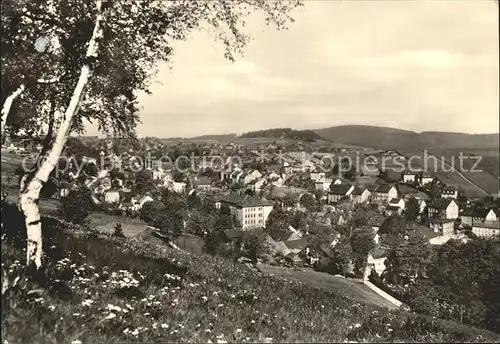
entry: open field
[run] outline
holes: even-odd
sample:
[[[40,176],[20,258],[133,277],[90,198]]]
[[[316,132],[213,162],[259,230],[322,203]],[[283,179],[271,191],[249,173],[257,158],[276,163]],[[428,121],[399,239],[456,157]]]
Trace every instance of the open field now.
[[[267,265],[268,264],[259,264],[258,266],[261,271],[274,275],[300,281],[305,284],[325,288],[335,293],[344,294],[349,297],[364,303],[387,308],[390,309],[397,309],[397,307],[374,292],[369,288],[360,282],[339,277],[316,271],[310,269],[298,270],[283,267]]]
[[[414,170],[426,170],[435,176],[445,184],[458,188],[462,188],[468,197],[480,197],[498,192],[498,181],[490,174],[486,171],[476,172],[461,172],[462,175],[456,171],[452,171],[450,166],[451,160],[445,153],[439,152],[428,152],[426,158],[423,151],[400,151],[400,153],[407,157],[416,157],[411,162],[411,168]],[[472,167],[467,165],[466,160],[464,160],[464,169]],[[455,164],[456,168],[460,170],[457,158]],[[437,160],[433,159],[432,155],[436,156]]]

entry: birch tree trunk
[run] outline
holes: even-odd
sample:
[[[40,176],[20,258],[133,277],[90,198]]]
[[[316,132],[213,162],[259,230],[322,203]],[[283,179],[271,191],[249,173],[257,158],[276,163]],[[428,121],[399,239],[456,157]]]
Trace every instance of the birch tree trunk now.
[[[73,119],[78,111],[80,102],[85,92],[85,89],[91,76],[91,66],[88,58],[97,58],[98,52],[99,41],[103,34],[102,23],[103,19],[102,8],[102,1],[96,1],[97,11],[97,16],[93,32],[86,53],[87,60],[81,68],[80,75],[69,104],[65,112],[63,121],[59,127],[54,141],[50,149],[47,157],[43,162],[39,169],[21,192],[20,202],[21,208],[24,214],[27,231],[27,266],[34,264],[37,269],[41,267],[42,261],[42,232],[40,212],[38,204],[39,202],[40,191],[58,162],[70,132]]]
[[[15,100],[25,89],[26,88],[24,84],[21,84],[15,91],[6,98],[2,107],[1,114],[1,126],[0,128],[1,132],[1,136],[3,136],[4,135],[6,122],[12,106]]]

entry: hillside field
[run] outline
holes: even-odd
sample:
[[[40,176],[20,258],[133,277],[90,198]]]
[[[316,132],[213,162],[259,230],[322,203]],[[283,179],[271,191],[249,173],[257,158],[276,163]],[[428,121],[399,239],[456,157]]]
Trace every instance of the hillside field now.
[[[78,340],[83,343],[102,342],[118,343],[173,342],[301,342],[305,341],[326,342],[500,342],[500,335],[451,322],[366,304],[364,299],[348,296],[353,286],[338,287],[320,286],[254,272],[242,265],[216,257],[191,255],[165,247],[160,248],[138,239],[115,239],[50,220],[46,222],[46,258],[43,270],[38,273],[26,271],[20,263],[24,258],[23,243],[13,239],[12,233],[19,233],[18,228],[6,227],[2,237],[2,262],[6,270],[6,291],[2,296],[2,342],[17,343],[66,343]]]

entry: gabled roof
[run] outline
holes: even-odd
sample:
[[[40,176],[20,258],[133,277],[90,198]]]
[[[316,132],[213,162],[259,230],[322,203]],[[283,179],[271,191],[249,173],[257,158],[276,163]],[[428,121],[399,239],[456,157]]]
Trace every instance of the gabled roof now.
[[[400,201],[400,199],[398,198],[392,198],[389,203],[392,204],[398,204]]]
[[[370,255],[371,255],[373,259],[377,259],[387,257],[387,252],[385,249],[378,247],[376,247],[370,251]]]
[[[274,204],[264,199],[261,199],[248,195],[243,196],[235,194],[231,194],[224,196],[220,197],[220,201],[223,202],[229,203],[235,206],[240,207],[250,207],[267,206],[271,206]]]
[[[386,210],[393,211],[398,211],[401,209],[397,206],[389,205],[386,207]]]
[[[442,210],[446,209],[449,205],[451,203],[455,201],[452,199],[439,198],[437,199],[436,199],[430,204],[427,206],[432,207],[441,210]]]
[[[278,230],[274,229],[268,231],[268,235],[276,242],[285,241],[290,237],[292,233],[287,230],[283,229],[284,230]]]
[[[301,250],[305,248],[307,245],[309,241],[309,239],[307,236],[306,238],[302,238],[297,240],[287,241],[285,241],[285,245],[290,249],[297,249]]]
[[[381,184],[383,185],[379,185],[375,190],[376,193],[387,193],[395,186],[388,184]]]
[[[352,185],[346,184],[338,184],[336,185],[332,185],[330,189],[330,193],[336,195],[346,195],[352,187]]]
[[[486,218],[486,217],[489,212],[489,210],[487,209],[474,209],[472,212],[472,216],[476,218]]]
[[[496,229],[500,229],[500,221],[496,220],[498,221],[485,221],[484,223],[476,224],[474,222],[473,227],[481,228]]]
[[[358,196],[362,195],[365,190],[369,191],[365,188],[355,187],[355,188],[352,193],[352,195]]]

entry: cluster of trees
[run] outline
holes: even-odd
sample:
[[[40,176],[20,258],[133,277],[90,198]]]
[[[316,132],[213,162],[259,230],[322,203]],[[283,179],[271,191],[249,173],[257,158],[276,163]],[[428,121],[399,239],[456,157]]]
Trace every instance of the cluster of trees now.
[[[403,300],[412,310],[442,318],[453,319],[465,323],[499,332],[500,328],[500,322],[498,316],[500,309],[500,300],[498,296],[500,289],[500,243],[499,239],[489,240],[476,238],[472,241],[465,243],[458,240],[451,240],[437,248],[430,245],[425,237],[418,231],[407,230],[394,233],[390,236],[390,240],[385,240],[389,248],[386,263],[386,269],[380,278],[375,276],[375,281],[382,285],[388,291]],[[405,221],[402,219],[395,219],[394,222]],[[402,228],[396,225],[392,228]]]
[[[308,142],[312,142],[316,140],[322,140],[323,138],[312,130],[296,130],[289,128],[273,128],[275,129],[270,129],[250,132],[242,134],[241,137],[244,138],[267,137],[268,138],[284,138],[289,139],[300,140]]]
[[[388,269],[385,277],[401,292],[405,302],[415,311],[447,319],[454,319],[464,323],[500,332],[500,322],[498,316],[500,309],[500,300],[498,296],[500,289],[500,242],[496,240],[487,240],[477,239],[468,243],[452,240],[442,246],[437,250],[430,249],[426,244],[414,242],[404,245],[398,245],[391,253],[388,260]],[[408,276],[412,277],[409,281]]]

